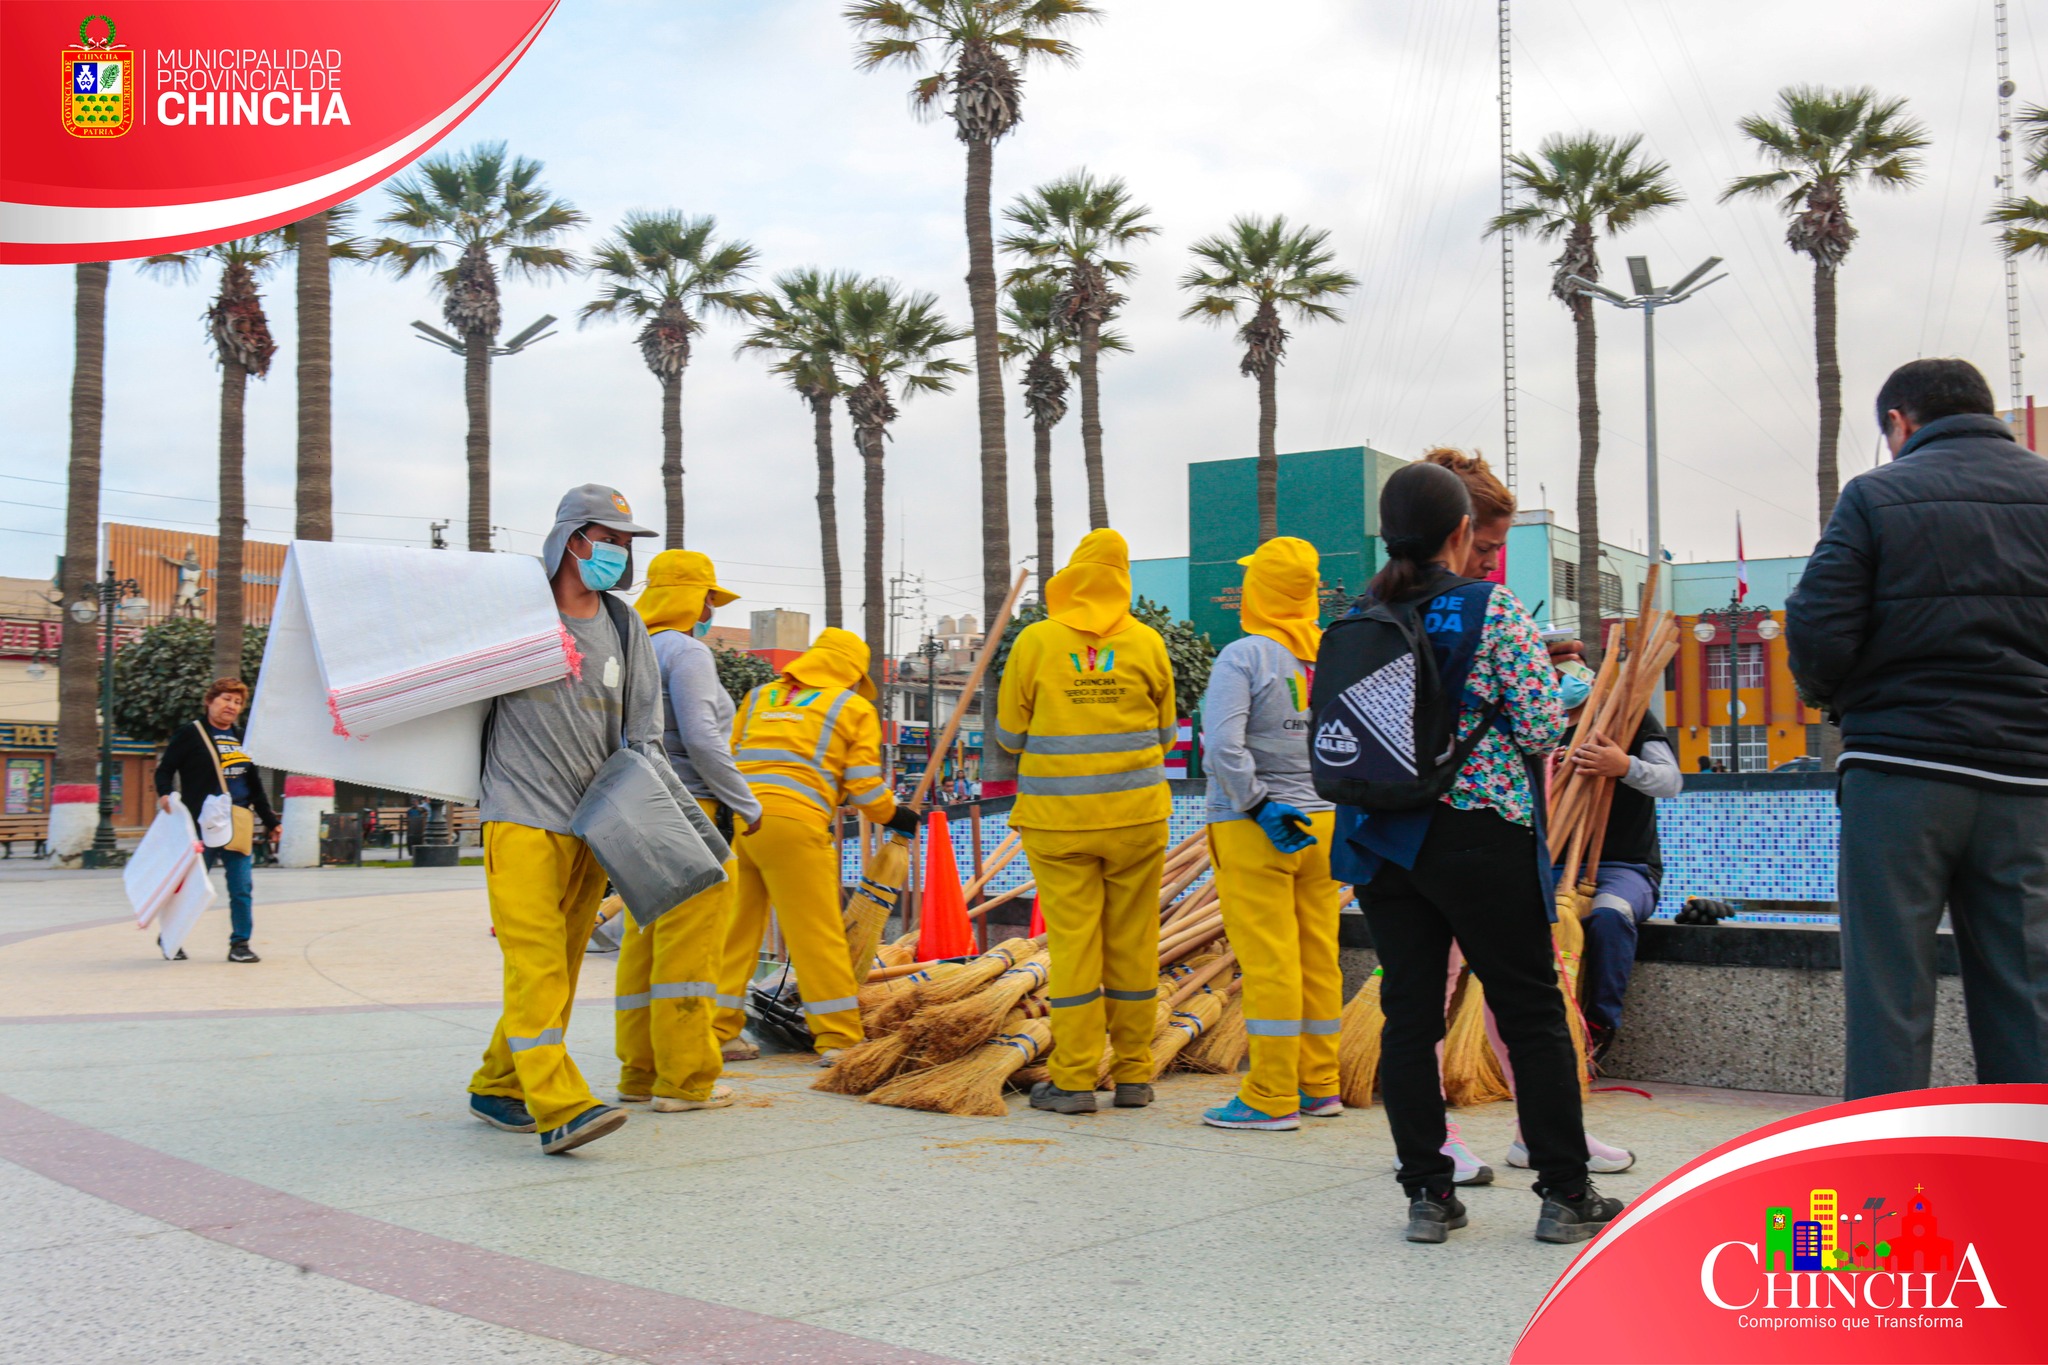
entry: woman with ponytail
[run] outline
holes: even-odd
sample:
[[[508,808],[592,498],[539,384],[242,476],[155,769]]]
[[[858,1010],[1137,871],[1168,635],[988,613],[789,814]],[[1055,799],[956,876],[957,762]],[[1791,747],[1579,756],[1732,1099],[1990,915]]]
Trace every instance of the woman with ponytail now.
[[[1589,1181],[1576,1064],[1552,960],[1550,874],[1541,833],[1540,762],[1562,737],[1564,720],[1557,679],[1535,626],[1506,587],[1464,577],[1474,543],[1473,502],[1460,475],[1439,464],[1419,461],[1392,474],[1382,489],[1379,522],[1388,558],[1355,611],[1373,604],[1413,613],[1433,654],[1444,692],[1459,699],[1458,739],[1481,735],[1443,798],[1418,811],[1374,812],[1338,806],[1332,849],[1332,876],[1355,885],[1383,970],[1381,1084],[1410,1207],[1408,1239],[1439,1243],[1468,1220],[1455,1188],[1436,1053],[1445,1032],[1443,985],[1454,940],[1486,990],[1518,1082],[1516,1105],[1543,1201],[1535,1236],[1568,1244],[1588,1240],[1622,1209],[1620,1201],[1600,1196]]]

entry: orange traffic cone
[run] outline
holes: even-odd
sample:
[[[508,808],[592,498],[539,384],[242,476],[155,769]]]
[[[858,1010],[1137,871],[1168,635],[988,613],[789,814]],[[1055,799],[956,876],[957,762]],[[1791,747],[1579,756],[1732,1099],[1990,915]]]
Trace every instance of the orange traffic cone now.
[[[933,811],[927,816],[925,877],[921,907],[918,961],[928,961],[974,954],[973,938],[946,816],[940,811]]]
[[[1044,936],[1047,931],[1041,905],[1038,897],[1034,894],[1029,924],[1027,930],[1027,936],[1035,938]]]

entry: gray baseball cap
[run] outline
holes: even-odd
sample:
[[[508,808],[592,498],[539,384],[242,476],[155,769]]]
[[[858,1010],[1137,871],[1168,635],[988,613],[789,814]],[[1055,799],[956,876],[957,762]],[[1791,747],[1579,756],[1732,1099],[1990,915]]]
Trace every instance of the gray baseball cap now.
[[[542,555],[546,571],[551,577],[556,570],[571,536],[586,525],[596,524],[637,537],[651,537],[659,533],[631,521],[631,508],[623,494],[611,487],[590,483],[571,489],[558,504],[555,521],[545,540]]]

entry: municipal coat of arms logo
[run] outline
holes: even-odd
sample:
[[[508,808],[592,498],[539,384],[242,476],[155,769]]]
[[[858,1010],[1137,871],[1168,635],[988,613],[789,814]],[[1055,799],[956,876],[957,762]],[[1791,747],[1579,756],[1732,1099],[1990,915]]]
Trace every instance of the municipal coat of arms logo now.
[[[64,48],[61,55],[62,84],[61,108],[64,127],[72,136],[84,138],[110,138],[124,135],[133,125],[138,94],[134,88],[135,54],[130,48],[114,46],[115,26],[107,15],[91,15],[80,24],[80,46]],[[94,24],[104,25],[105,37],[92,37]]]

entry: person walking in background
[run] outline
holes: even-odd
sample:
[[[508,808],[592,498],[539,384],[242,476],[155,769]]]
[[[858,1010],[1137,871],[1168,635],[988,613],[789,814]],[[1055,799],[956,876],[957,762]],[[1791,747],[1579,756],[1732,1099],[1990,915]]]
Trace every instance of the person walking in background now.
[[[1980,372],[1960,359],[1921,359],[1895,369],[1877,395],[1876,414],[1893,459],[1850,481],[1786,606],[1790,665],[1803,696],[1841,727],[1838,893],[1845,1001],[1845,1096],[1854,1099],[1928,1086],[1931,1070],[1938,925],[1946,908],[1953,923],[1978,1080],[1983,1083],[2048,1083],[2048,461],[2017,444]]]
[[[1152,1050],[1158,975],[1158,897],[1171,805],[1163,758],[1177,731],[1170,657],[1158,633],[1132,616],[1128,548],[1120,533],[1101,528],[1083,538],[1067,565],[1044,585],[1049,618],[1026,626],[1017,636],[1002,675],[993,741],[1021,757],[1010,827],[1018,831],[1038,887],[1051,956],[1048,996],[1054,1042],[1049,1079],[1033,1086],[1031,1106],[1064,1114],[1096,1112],[1095,1088],[1106,1030],[1114,1055],[1115,1106],[1139,1108],[1152,1102]]]
[[[1202,1114],[1204,1124],[1231,1129],[1292,1130],[1301,1118],[1341,1115],[1337,1049],[1343,986],[1338,954],[1339,887],[1328,874],[1333,808],[1314,790],[1309,765],[1309,692],[1320,637],[1319,555],[1307,540],[1275,536],[1246,558],[1240,617],[1245,634],[1217,654],[1202,705],[1208,834],[1226,932],[1243,971],[1243,1014],[1250,1048],[1250,1071],[1231,1100]]]
[[[1448,791],[1419,809],[1378,812],[1338,806],[1331,874],[1355,886],[1384,972],[1381,1079],[1400,1164],[1397,1177],[1410,1200],[1408,1239],[1439,1243],[1468,1220],[1454,1188],[1437,1049],[1445,1034],[1443,987],[1454,938],[1484,987],[1517,1078],[1516,1105],[1543,1201],[1535,1233],[1540,1241],[1587,1241],[1620,1212],[1621,1201],[1599,1195],[1588,1176],[1578,1076],[1551,949],[1552,897],[1547,855],[1539,835],[1541,787],[1533,766],[1557,744],[1564,722],[1556,676],[1535,627],[1505,587],[1463,577],[1474,540],[1470,497],[1456,473],[1419,461],[1388,478],[1379,501],[1382,535],[1389,559],[1347,621],[1378,610],[1397,614],[1432,655],[1443,698],[1456,700],[1459,765]],[[1318,697],[1338,682],[1326,657],[1344,622],[1325,633]],[[1422,755],[1403,757],[1412,776]]]
[[[161,810],[171,811],[173,785],[202,832],[207,828],[201,817],[207,798],[225,794],[234,807],[249,813],[251,825],[259,819],[267,836],[278,823],[255,765],[242,750],[242,731],[238,723],[251,691],[239,678],[219,678],[209,685],[202,701],[202,718],[174,733],[154,771],[154,784]],[[208,843],[204,855],[207,867],[222,867],[230,903],[229,962],[249,964],[261,961],[249,945],[253,930],[253,842],[234,847],[235,840],[225,836],[218,844]],[[180,947],[174,959],[183,960],[188,954]]]
[[[735,841],[737,889],[719,960],[716,1032],[722,1048],[732,1044],[745,1024],[744,995],[756,965],[771,906],[789,951],[820,1066],[829,1066],[840,1051],[863,1040],[855,977],[842,916],[841,849],[832,834],[833,812],[850,803],[865,818],[914,840],[919,826],[910,806],[900,805],[882,777],[879,722],[868,645],[844,629],[828,628],[774,680],[749,692],[733,728],[732,750],[740,772],[760,805],[758,820]]]
[[[717,965],[731,911],[731,880],[704,891],[644,928],[625,928],[616,969],[615,1038],[621,1069],[619,1096],[622,1103],[648,1103],[658,1112],[678,1112],[730,1106],[731,1088],[716,1084],[722,1061],[712,1022],[717,994]],[[718,585],[712,560],[697,551],[666,550],[653,559],[635,609],[646,624],[662,680],[665,753],[679,781],[716,825],[722,808],[749,833],[759,828],[761,806],[735,765],[728,742],[736,709],[717,677],[716,661],[702,639],[716,610],[739,596]],[[736,1055],[759,1055],[751,1046],[735,1042]]]
[[[662,748],[659,682],[653,649],[638,615],[608,594],[631,583],[631,540],[657,534],[633,521],[626,498],[610,487],[586,483],[563,496],[541,555],[562,625],[579,660],[568,676],[496,698],[487,725],[480,808],[489,907],[503,966],[504,1009],[469,1088],[471,1113],[489,1125],[511,1132],[539,1132],[543,1153],[560,1154],[618,1129],[628,1114],[596,1101],[565,1043],[579,973],[607,879],[593,852],[571,829],[575,809],[605,761],[624,742],[649,758],[660,773],[671,774]]]

